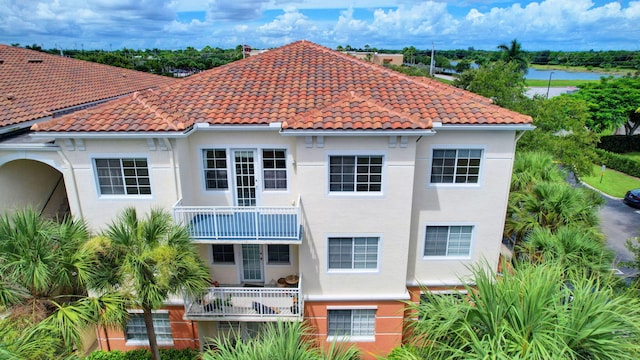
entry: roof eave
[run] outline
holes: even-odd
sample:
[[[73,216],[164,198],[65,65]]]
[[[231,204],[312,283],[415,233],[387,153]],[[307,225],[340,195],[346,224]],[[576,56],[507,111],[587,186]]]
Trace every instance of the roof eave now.
[[[422,129],[418,130],[414,129],[402,130],[403,129],[395,130],[328,130],[324,129],[316,130],[308,130],[284,130],[279,133],[283,136],[395,136],[428,136],[435,135],[435,131],[431,129]]]
[[[512,131],[529,130],[533,130],[537,127],[531,124],[443,124],[438,122],[434,122],[433,126],[435,130],[441,131],[454,130],[462,130],[466,131],[471,130],[488,131],[486,130],[495,131]]]

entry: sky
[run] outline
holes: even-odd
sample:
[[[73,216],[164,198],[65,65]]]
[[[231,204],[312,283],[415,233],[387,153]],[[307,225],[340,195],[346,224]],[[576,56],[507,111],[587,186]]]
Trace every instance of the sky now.
[[[189,46],[200,49],[206,46],[232,48],[244,43],[256,49],[274,48],[297,40],[305,39],[332,48],[349,45],[355,48],[400,49],[411,45],[419,49],[470,49],[495,50],[498,45],[507,43],[516,38],[527,51],[544,50],[640,50],[640,0],[540,0],[536,1],[474,0],[447,0],[433,1],[399,0],[104,0],[0,0],[0,44],[36,45],[46,48],[115,50],[124,48],[145,49],[183,49]]]

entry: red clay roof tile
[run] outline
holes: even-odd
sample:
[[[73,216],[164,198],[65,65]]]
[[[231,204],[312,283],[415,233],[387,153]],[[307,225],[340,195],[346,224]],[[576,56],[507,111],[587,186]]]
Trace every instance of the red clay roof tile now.
[[[124,95],[132,92],[174,83],[176,79],[105,65],[63,57],[16,47],[0,44],[0,115],[0,127],[11,125],[53,115],[56,111]]]
[[[195,75],[167,87],[139,92],[89,110],[86,115],[72,114],[37,125],[32,129],[43,131],[183,131],[197,123],[216,125],[267,125],[273,122],[281,122],[284,130],[416,130],[432,128],[433,121],[448,124],[531,124],[530,117],[496,106],[488,99],[431,79],[410,77],[329,49],[307,41],[298,41],[280,48]]]

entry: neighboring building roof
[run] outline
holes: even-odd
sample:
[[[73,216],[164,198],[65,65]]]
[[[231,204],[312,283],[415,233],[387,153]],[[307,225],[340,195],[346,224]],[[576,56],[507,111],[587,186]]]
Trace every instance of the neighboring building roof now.
[[[0,44],[0,110],[0,128],[52,116],[56,113],[71,108],[97,102],[142,90],[169,84],[178,81],[172,78],[64,57]]]
[[[85,111],[78,112],[34,126],[34,130],[62,132],[175,131],[185,130],[197,123],[216,125],[267,125],[271,123],[282,123],[283,130],[430,130],[434,121],[449,124],[531,124],[530,117],[493,105],[491,100],[430,79],[416,79],[307,41],[299,41],[261,54],[194,75],[171,86],[149,91],[143,91]]]

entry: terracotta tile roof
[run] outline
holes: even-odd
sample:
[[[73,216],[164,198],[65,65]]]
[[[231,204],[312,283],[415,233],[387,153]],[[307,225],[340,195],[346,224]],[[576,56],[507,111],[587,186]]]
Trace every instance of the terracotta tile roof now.
[[[141,90],[174,83],[176,79],[79,60],[49,54],[0,44],[0,127],[37,119],[48,116],[59,110],[115,97]]]
[[[390,130],[431,129],[433,121],[448,124],[528,124],[532,122],[530,117],[493,105],[491,100],[430,79],[416,79],[329,49],[307,41],[298,41],[274,50],[195,75],[171,86],[151,91],[144,91],[83,112],[69,115],[35,126],[38,131],[170,131],[186,129],[197,123],[234,125],[267,124],[274,122],[282,122],[284,130],[340,129],[353,130]]]

